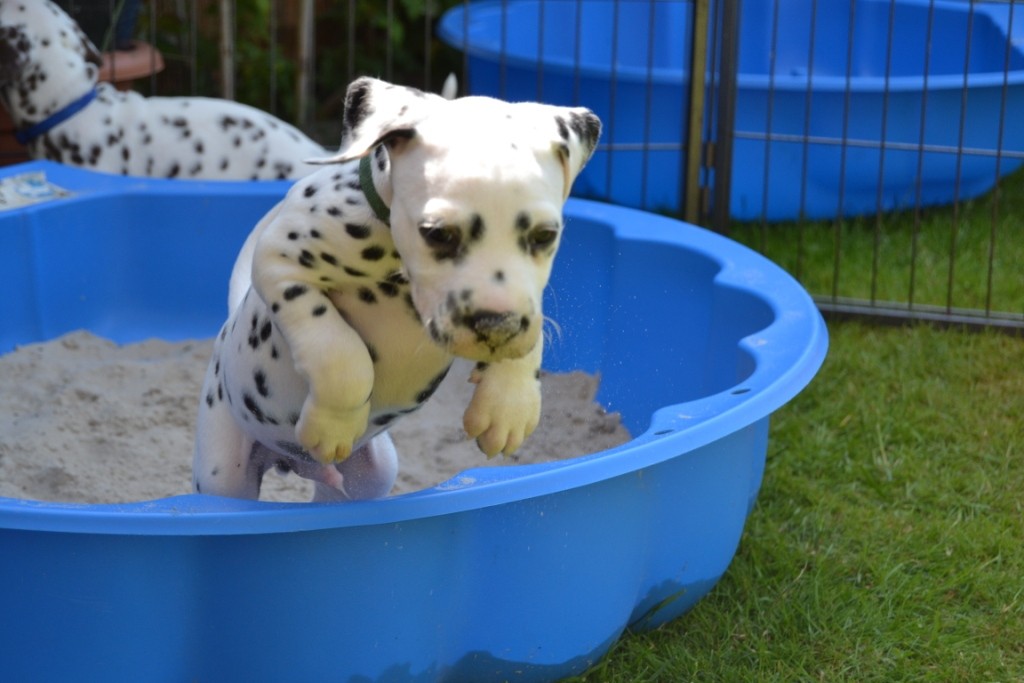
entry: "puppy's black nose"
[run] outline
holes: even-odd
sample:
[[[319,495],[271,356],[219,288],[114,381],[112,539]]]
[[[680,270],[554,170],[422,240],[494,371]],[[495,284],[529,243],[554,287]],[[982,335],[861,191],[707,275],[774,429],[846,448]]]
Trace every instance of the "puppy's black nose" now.
[[[522,316],[512,312],[502,312],[482,310],[473,313],[464,318],[466,325],[476,333],[480,339],[493,344],[502,344],[524,331],[529,327],[530,322],[528,316]]]

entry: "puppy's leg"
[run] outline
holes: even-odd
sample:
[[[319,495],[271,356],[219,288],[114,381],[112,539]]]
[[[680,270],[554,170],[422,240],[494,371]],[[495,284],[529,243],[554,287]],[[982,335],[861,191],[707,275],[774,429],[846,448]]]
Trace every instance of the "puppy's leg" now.
[[[321,481],[317,481],[313,500],[317,502],[372,499],[384,497],[391,491],[397,476],[398,467],[396,450],[388,433],[384,432],[376,436],[372,440],[355,450],[347,460],[335,466],[341,475],[341,488],[335,488]]]
[[[489,458],[499,453],[509,455],[518,449],[539,423],[541,409],[540,374],[543,340],[539,340],[533,350],[521,358],[501,361],[476,367],[471,374],[470,381],[476,384],[473,396],[464,414],[464,428],[469,438],[475,438],[480,448]]]
[[[329,294],[328,282],[335,266],[320,259],[311,250],[322,250],[331,243],[324,238],[329,233],[310,228],[308,201],[298,190],[316,185],[295,185],[282,206],[263,228],[252,249],[252,288],[269,307],[270,317],[287,344],[296,371],[309,387],[294,434],[302,447],[323,464],[339,463],[348,458],[355,444],[366,431],[374,380],[374,365],[364,340],[342,315],[326,314],[337,310]],[[340,247],[335,253],[345,253]]]
[[[217,397],[218,383],[212,361],[208,369],[201,396],[202,403],[198,414],[193,465],[193,490],[198,493],[250,499],[258,499],[263,469],[262,461],[255,457],[254,443],[239,427],[231,414],[226,401]]]

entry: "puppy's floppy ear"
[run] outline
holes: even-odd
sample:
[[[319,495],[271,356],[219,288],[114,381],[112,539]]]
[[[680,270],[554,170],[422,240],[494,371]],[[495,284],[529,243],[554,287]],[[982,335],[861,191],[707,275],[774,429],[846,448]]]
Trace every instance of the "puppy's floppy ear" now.
[[[379,144],[387,142],[394,148],[415,135],[415,126],[426,117],[437,104],[446,101],[441,97],[412,88],[394,85],[377,79],[362,77],[352,82],[347,89],[343,118],[341,146],[337,155],[322,160],[310,160],[310,163],[330,164],[343,162],[365,156]]]
[[[554,115],[554,120],[558,137],[553,145],[563,167],[564,183],[563,197],[568,198],[573,182],[593,154],[601,132],[601,123],[599,118],[588,109],[581,107],[569,108],[559,107]]]

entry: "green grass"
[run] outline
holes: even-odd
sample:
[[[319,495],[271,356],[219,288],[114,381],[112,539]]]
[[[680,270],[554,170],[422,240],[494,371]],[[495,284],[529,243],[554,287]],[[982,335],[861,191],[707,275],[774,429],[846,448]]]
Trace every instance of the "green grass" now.
[[[769,224],[748,223],[732,226],[731,237],[760,251],[790,271],[815,295],[846,297],[875,301],[886,301],[1024,314],[1024,195],[1024,169],[1002,180],[999,190],[952,207],[941,207],[855,218],[839,221]]]
[[[872,327],[857,323],[830,324],[831,347],[828,359],[814,382],[774,418],[764,485],[734,561],[720,583],[690,613],[656,631],[625,636],[596,668],[572,681],[622,683],[698,681],[933,681],[937,683],[1021,681],[1024,673],[1024,341],[1004,335],[917,327]]]

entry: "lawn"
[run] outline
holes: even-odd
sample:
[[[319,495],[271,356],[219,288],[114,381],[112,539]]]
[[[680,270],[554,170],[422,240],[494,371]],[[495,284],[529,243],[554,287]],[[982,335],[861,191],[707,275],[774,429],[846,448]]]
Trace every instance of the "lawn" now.
[[[1024,308],[1024,169],[1002,180],[999,190],[952,207],[935,207],[835,221],[771,224],[748,223],[734,226],[729,236],[764,253],[799,278],[813,294],[823,297],[845,297],[881,302],[897,302],[951,308],[976,309],[1015,314],[1020,320]]]
[[[1007,335],[926,327],[875,327],[847,321],[830,325],[831,349],[822,371],[808,388],[774,417],[765,482],[733,563],[719,585],[688,614],[655,632],[627,635],[598,666],[574,682],[773,681],[920,681],[980,683],[1020,681],[1024,675],[1024,406],[1024,341]]]

